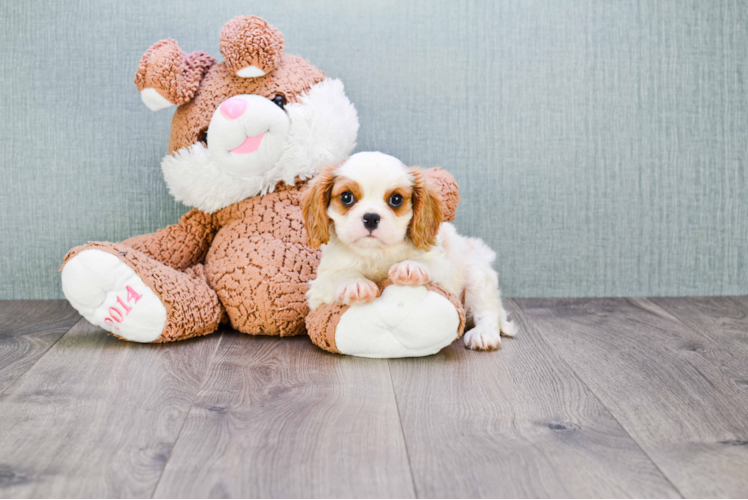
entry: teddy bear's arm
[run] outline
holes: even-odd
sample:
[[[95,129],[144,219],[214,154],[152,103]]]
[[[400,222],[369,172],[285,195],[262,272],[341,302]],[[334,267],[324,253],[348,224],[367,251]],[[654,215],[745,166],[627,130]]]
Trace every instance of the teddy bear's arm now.
[[[168,266],[178,270],[182,270],[202,262],[213,240],[218,228],[212,215],[193,209],[182,217],[178,223],[167,227],[154,233],[138,236],[125,240],[124,244],[147,255]]]
[[[431,186],[440,190],[441,194],[443,214],[443,220],[446,222],[454,221],[456,209],[460,200],[459,187],[454,178],[449,172],[439,167],[435,167],[422,171],[428,179]]]

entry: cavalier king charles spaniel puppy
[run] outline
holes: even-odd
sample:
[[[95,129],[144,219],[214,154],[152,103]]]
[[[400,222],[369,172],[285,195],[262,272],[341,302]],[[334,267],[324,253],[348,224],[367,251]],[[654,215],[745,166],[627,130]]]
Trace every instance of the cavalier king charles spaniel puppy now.
[[[354,154],[341,164],[326,167],[311,181],[302,199],[303,215],[311,247],[322,247],[322,255],[315,280],[311,281],[307,295],[310,309],[337,302],[350,305],[372,302],[378,295],[377,282],[389,277],[395,285],[418,286],[430,282],[435,282],[462,299],[467,317],[475,326],[463,336],[467,348],[479,350],[497,349],[501,343],[500,335],[515,336],[515,323],[509,322],[501,301],[497,273],[490,267],[496,255],[482,240],[460,236],[451,223],[442,223],[441,201],[429,185],[419,168],[406,166],[396,158],[376,152]]]

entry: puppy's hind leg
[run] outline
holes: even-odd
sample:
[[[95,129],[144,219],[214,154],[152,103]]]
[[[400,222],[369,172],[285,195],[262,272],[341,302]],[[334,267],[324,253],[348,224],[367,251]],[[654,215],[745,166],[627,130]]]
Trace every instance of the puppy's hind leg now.
[[[495,256],[494,252],[478,239],[470,239],[469,243],[472,251],[466,256],[469,260],[466,269],[465,298],[465,308],[468,316],[472,317],[475,327],[465,334],[464,341],[466,347],[478,350],[489,350],[498,348],[501,342],[500,335],[512,337],[516,334],[516,325],[509,321],[507,313],[502,304],[498,284],[498,276],[491,266]]]

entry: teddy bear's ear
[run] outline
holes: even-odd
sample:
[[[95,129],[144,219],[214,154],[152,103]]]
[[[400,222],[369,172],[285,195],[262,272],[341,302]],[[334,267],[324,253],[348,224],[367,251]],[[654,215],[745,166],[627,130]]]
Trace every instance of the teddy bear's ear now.
[[[459,187],[455,179],[448,171],[438,167],[434,167],[422,171],[428,182],[431,187],[439,192],[439,197],[441,200],[444,222],[451,222],[455,220],[455,213],[460,200]]]
[[[135,78],[135,83],[141,94],[142,101],[152,110],[157,111],[175,105],[181,105],[188,102],[193,98],[202,78],[211,66],[216,62],[214,58],[202,52],[194,52],[190,54],[183,53],[175,40],[168,39],[157,42],[142,56]]]
[[[254,16],[238,16],[225,24],[221,32],[220,49],[226,61],[228,68],[235,74],[244,78],[251,78],[263,76],[277,67],[280,62],[284,48],[284,42],[282,34],[274,27],[261,18]]]

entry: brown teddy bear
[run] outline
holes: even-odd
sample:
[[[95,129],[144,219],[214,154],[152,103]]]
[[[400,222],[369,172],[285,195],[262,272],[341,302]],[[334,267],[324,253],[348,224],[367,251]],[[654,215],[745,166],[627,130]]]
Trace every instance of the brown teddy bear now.
[[[320,252],[309,247],[299,204],[302,186],[323,166],[341,161],[354,151],[358,128],[358,117],[339,80],[329,78],[304,59],[283,53],[284,42],[280,31],[255,16],[240,16],[226,23],[221,33],[220,49],[226,61],[220,62],[200,51],[185,55],[172,39],[157,42],[144,54],[134,79],[143,101],[152,111],[177,105],[172,124],[168,155],[162,161],[163,174],[172,196],[193,208],[178,223],[151,234],[133,237],[120,243],[94,242],[70,250],[61,271],[64,295],[86,319],[125,340],[141,342],[169,342],[214,332],[222,320],[243,333],[287,336],[305,333],[307,282],[314,278]],[[335,332],[345,328],[347,308],[331,307],[318,309],[309,324],[316,344],[331,351],[344,352],[336,347]],[[444,170],[431,169],[428,176],[441,192],[447,220],[452,219],[459,197],[454,179]],[[465,318],[458,300],[433,287],[428,293],[437,295],[447,303],[448,329],[461,330]],[[435,315],[422,309],[435,306],[423,297],[398,299],[419,314]],[[436,353],[443,341],[425,343]]]

